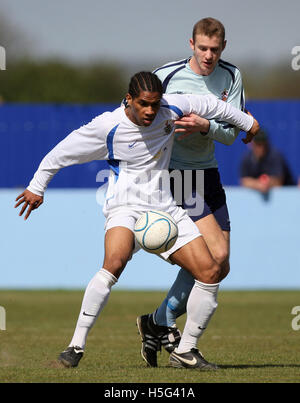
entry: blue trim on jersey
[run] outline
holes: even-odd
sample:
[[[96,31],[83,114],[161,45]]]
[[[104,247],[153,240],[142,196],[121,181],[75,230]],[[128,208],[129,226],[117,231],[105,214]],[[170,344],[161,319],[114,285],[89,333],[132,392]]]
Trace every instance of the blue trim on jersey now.
[[[119,160],[117,160],[111,159],[113,160],[108,160],[108,164],[111,170],[113,170],[113,171],[117,177],[116,179],[118,179],[119,173]]]
[[[244,92],[243,87],[242,85],[241,96],[241,110],[244,111],[245,111],[245,100],[243,94]]]
[[[238,70],[239,70],[238,67],[228,62],[223,60],[224,59],[219,59],[219,62],[223,63],[223,64],[234,68]]]
[[[181,66],[173,71],[166,77],[162,83],[163,87],[163,92],[165,93],[167,89],[167,87],[172,77],[179,71],[185,68],[186,66],[186,64],[182,65],[184,66]]]
[[[165,104],[167,105],[161,105],[161,107],[167,108],[174,111],[180,118],[183,117],[183,113],[177,106],[173,105]]]
[[[219,60],[219,67],[220,67],[226,70],[230,73],[231,76],[234,84],[235,81],[235,76],[231,69],[230,68],[226,66],[221,64]]]
[[[239,72],[239,68],[236,66],[228,62],[221,59],[219,59],[219,64],[220,62],[223,63],[219,66],[225,68],[228,66],[228,67],[227,70],[230,71],[233,78],[233,83],[235,80],[235,76],[233,75],[234,73],[230,70],[228,70],[229,67],[231,67],[238,70]],[[243,88],[242,86],[241,97],[240,103],[241,105],[241,110],[244,111],[245,109],[245,102],[243,94]]]
[[[112,128],[110,132],[108,133],[106,141],[107,142],[108,154],[109,152],[108,159],[110,160],[114,160],[113,143],[113,138],[115,134],[117,127],[118,129],[119,124],[116,125],[116,126]]]
[[[106,141],[107,142],[108,154],[108,163],[110,167],[110,169],[112,169],[116,176],[116,180],[118,179],[119,173],[119,160],[115,160],[114,158],[113,143],[113,139],[116,131],[119,125],[118,123],[116,126],[112,128],[110,132],[108,133]]]
[[[187,59],[181,60],[181,61],[169,64],[158,68],[153,71],[154,74],[159,71],[163,69],[164,69],[175,66],[183,64],[185,64],[191,59],[189,58]]]

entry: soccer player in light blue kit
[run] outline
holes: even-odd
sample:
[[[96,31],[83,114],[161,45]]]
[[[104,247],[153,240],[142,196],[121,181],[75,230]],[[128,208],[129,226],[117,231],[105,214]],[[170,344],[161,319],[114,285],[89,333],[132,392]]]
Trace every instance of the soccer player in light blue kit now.
[[[195,193],[197,170],[204,170],[204,210],[195,213],[189,206],[182,194],[182,207],[189,210],[189,215],[198,227],[214,260],[221,266],[219,281],[225,278],[229,272],[230,228],[230,223],[225,193],[221,183],[215,153],[215,140],[229,146],[234,142],[241,130],[225,122],[204,119],[193,114],[176,121],[177,126],[170,166],[170,170],[181,170],[184,190],[185,171],[192,171],[193,185],[191,191]],[[212,94],[238,108],[244,110],[244,93],[240,71],[233,65],[220,59],[226,45],[224,24],[213,18],[206,18],[199,21],[194,25],[192,38],[189,42],[194,55],[190,58],[165,64],[154,71],[163,83],[164,93],[191,93],[204,95]],[[194,282],[192,276],[183,269],[181,269],[167,296],[158,309],[151,314],[142,315],[137,320],[138,327],[142,338],[142,356],[149,366],[157,366],[157,352],[162,344],[168,352],[172,352],[180,340],[180,333],[176,326],[176,318],[186,312],[186,303]]]

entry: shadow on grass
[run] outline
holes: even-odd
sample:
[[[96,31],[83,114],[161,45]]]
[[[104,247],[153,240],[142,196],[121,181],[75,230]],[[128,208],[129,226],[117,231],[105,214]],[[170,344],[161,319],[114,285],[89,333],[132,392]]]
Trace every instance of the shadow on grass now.
[[[219,365],[217,366],[221,369],[242,369],[261,368],[300,368],[300,365],[296,364],[251,364],[247,364],[243,365]]]

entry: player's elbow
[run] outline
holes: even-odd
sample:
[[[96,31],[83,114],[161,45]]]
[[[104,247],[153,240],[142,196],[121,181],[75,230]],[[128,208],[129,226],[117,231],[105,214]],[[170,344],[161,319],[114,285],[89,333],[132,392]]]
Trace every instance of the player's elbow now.
[[[234,143],[238,136],[240,132],[240,129],[237,127],[230,127],[227,132],[225,137],[226,145],[230,146]]]
[[[224,138],[222,142],[224,145],[231,146],[234,142],[236,138],[234,136],[230,137],[232,136],[228,136]]]
[[[229,146],[233,144],[237,138],[240,132],[240,129],[236,128],[231,128],[229,132],[225,138],[226,143],[225,144]]]
[[[215,133],[214,139],[220,142],[225,145],[230,146],[234,143],[239,133],[240,132],[233,128],[222,128],[224,129]],[[228,130],[223,130],[226,129]]]

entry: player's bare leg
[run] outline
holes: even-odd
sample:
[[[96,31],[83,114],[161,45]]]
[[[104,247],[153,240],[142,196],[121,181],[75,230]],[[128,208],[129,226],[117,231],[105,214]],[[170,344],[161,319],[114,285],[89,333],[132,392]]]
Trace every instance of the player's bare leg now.
[[[203,238],[204,237],[199,237],[188,243],[176,251],[170,256],[170,259],[173,263],[178,265],[189,272],[196,280],[212,284],[219,282],[219,278],[221,270],[220,266],[216,263],[211,254]]]
[[[213,258],[221,267],[221,271],[220,275],[219,282],[223,280],[228,274],[230,270],[229,260],[230,250],[230,231],[222,231],[213,214],[210,214],[195,222],[201,234],[202,234],[206,244]]]
[[[128,261],[131,258],[134,246],[134,235],[132,231],[125,227],[114,227],[110,229],[106,232],[105,239],[105,254],[104,258],[103,267],[117,278],[119,278]]]
[[[131,256],[134,243],[134,236],[131,230],[124,227],[115,227],[106,231],[105,240],[105,254],[103,266],[90,281],[85,291],[80,312],[73,337],[67,349],[60,354],[59,359],[66,367],[76,367],[83,355],[87,337],[96,320],[108,301],[112,286],[114,285],[122,272]]]

